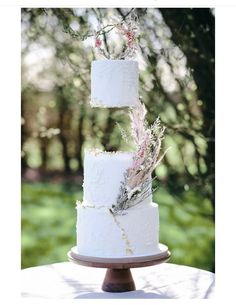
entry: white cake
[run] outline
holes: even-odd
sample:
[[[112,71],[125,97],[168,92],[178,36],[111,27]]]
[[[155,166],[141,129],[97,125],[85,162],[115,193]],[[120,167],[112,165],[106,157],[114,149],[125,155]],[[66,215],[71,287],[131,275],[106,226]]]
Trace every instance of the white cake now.
[[[79,254],[87,256],[110,258],[156,254],[158,252],[159,238],[159,218],[158,205],[152,202],[150,173],[148,172],[143,179],[141,174],[146,172],[138,166],[138,177],[134,175],[126,186],[124,174],[130,173],[137,168],[137,159],[134,163],[134,156],[137,156],[136,152],[103,152],[95,150],[92,151],[85,151],[84,168],[83,201],[77,203],[77,249]],[[92,62],[91,77],[91,106],[96,107],[129,107],[142,110],[139,105],[138,94],[138,65],[136,61],[130,60],[98,60]],[[150,156],[148,160],[153,160]],[[123,184],[123,193],[121,187]],[[142,195],[139,197],[140,191]]]
[[[159,222],[158,205],[152,202],[151,195],[139,204],[124,211],[123,215],[118,215],[114,216],[111,212],[112,205],[116,203],[117,198],[123,176],[127,168],[131,166],[133,159],[133,153],[123,152],[118,152],[114,153],[93,151],[85,151],[84,170],[84,195],[83,202],[77,204],[77,243],[78,253],[82,255],[100,257],[119,257],[145,255],[158,252],[159,234]]]
[[[97,60],[92,62],[91,75],[91,101],[90,103],[92,107],[131,107],[137,105],[139,95],[138,92],[138,62],[131,60]]]

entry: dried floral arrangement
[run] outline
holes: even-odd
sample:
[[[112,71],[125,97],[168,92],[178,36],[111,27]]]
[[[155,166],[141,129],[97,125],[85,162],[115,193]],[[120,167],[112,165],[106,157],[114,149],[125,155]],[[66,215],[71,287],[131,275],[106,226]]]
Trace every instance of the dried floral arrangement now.
[[[89,31],[83,34],[79,31],[74,30],[69,26],[64,26],[64,32],[69,34],[73,39],[79,39],[83,41],[89,38],[94,38],[94,46],[97,52],[105,58],[108,59],[128,59],[134,57],[138,49],[138,39],[139,35],[138,28],[138,18],[134,11],[133,7],[124,17],[111,16],[107,24],[100,23],[95,31]],[[111,53],[107,46],[108,34],[115,29],[117,34],[124,38],[125,43],[121,51],[116,53],[115,52]]]
[[[120,19],[112,17],[112,23],[102,27],[100,24],[97,30],[94,34],[95,40],[95,47],[99,54],[100,54],[107,59],[123,59],[132,58],[136,54],[138,47],[138,32],[137,19],[130,15],[127,19]],[[104,47],[104,41],[99,37],[109,32],[115,28],[118,35],[119,33],[125,40],[125,44],[122,51],[118,54],[109,54],[107,50]]]
[[[145,117],[147,112],[145,106],[140,101],[137,107],[132,107],[129,113],[131,121],[131,135],[137,147],[137,151],[134,156],[132,166],[128,168],[124,175],[124,179],[122,182],[116,204],[112,205],[111,211],[114,215],[121,214],[127,209],[140,203],[151,195],[156,189],[151,189],[151,182],[157,178],[156,175],[152,180],[151,175],[153,171],[160,163],[168,149],[160,156],[161,145],[164,137],[165,127],[161,126],[159,117],[150,127],[148,124]],[[122,136],[126,141],[129,135],[122,129]]]

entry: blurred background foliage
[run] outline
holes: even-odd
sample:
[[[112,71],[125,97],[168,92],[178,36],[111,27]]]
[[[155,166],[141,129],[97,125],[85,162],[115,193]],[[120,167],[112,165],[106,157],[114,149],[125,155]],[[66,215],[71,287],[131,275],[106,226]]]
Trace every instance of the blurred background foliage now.
[[[137,56],[140,72],[140,95],[148,111],[147,119],[151,124],[158,115],[167,128],[163,148],[171,147],[163,162],[156,171],[159,178],[159,188],[153,196],[160,207],[160,241],[169,245],[172,252],[172,262],[193,266],[214,271],[214,220],[215,216],[214,193],[214,139],[215,135],[214,114],[215,20],[214,11],[210,9],[173,9],[123,9],[119,8],[99,9],[70,9],[64,8],[30,9],[22,9],[22,149],[21,155],[22,165],[22,268],[66,260],[66,253],[75,243],[75,224],[76,220],[75,201],[82,198],[83,164],[83,152],[85,147],[96,147],[108,150],[132,150],[132,146],[122,140],[116,121],[128,131],[130,121],[124,110],[91,108],[89,104],[90,88],[90,74],[91,60],[100,59],[94,48],[94,39],[89,37],[99,24],[107,24],[111,15],[125,19],[132,14],[136,16],[139,25],[140,35],[139,41],[140,49]],[[112,31],[103,36],[105,48],[109,52],[122,46],[122,41],[116,32]]]

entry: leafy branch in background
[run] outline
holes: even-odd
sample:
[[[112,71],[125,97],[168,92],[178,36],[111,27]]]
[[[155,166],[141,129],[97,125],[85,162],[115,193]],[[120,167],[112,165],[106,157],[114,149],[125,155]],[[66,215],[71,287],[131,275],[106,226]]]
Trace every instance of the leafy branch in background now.
[[[137,16],[133,13],[134,9],[131,9],[127,14],[121,17],[114,16],[110,18],[110,23],[109,21],[107,25],[103,25],[104,21],[98,24],[97,30],[95,30],[92,32],[88,30],[88,31],[83,34],[79,31],[73,30],[70,25],[64,25],[64,32],[70,35],[74,39],[79,39],[83,41],[91,37],[95,38],[94,39],[94,45],[99,54],[108,59],[123,59],[130,58],[134,56],[138,48],[138,37]],[[118,34],[125,39],[125,44],[121,52],[112,54],[109,51],[107,45],[107,40],[106,35],[115,29]]]
[[[109,54],[102,46],[102,41],[99,36],[101,35],[101,31],[97,31],[95,34],[95,46],[99,53],[100,54],[104,57],[108,59],[121,59],[132,58],[135,54],[138,49],[138,39],[137,41],[138,34],[137,30],[138,30],[136,23],[134,19],[130,18],[129,19],[124,21],[125,20],[114,19],[113,17],[114,22],[112,25],[108,25],[108,27],[111,27],[109,31],[107,33],[112,30],[116,28],[117,33],[124,37],[126,42],[122,50],[122,51],[117,54]]]

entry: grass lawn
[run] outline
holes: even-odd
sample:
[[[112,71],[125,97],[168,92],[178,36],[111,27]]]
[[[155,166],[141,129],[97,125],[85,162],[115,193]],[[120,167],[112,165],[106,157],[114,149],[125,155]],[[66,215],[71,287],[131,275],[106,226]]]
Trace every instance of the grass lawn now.
[[[30,183],[22,182],[22,268],[64,261],[67,260],[67,251],[76,244],[76,234],[75,230],[76,216],[75,203],[77,199],[82,201],[82,187],[76,184],[56,183]],[[172,257],[170,262],[175,263],[188,265],[211,271],[214,271],[214,224],[210,216],[212,209],[210,203],[199,196],[197,192],[194,193],[190,191],[184,193],[182,197],[174,197],[163,189],[159,189],[154,195],[154,201],[159,203],[160,215],[160,241],[168,245],[172,253]]]

